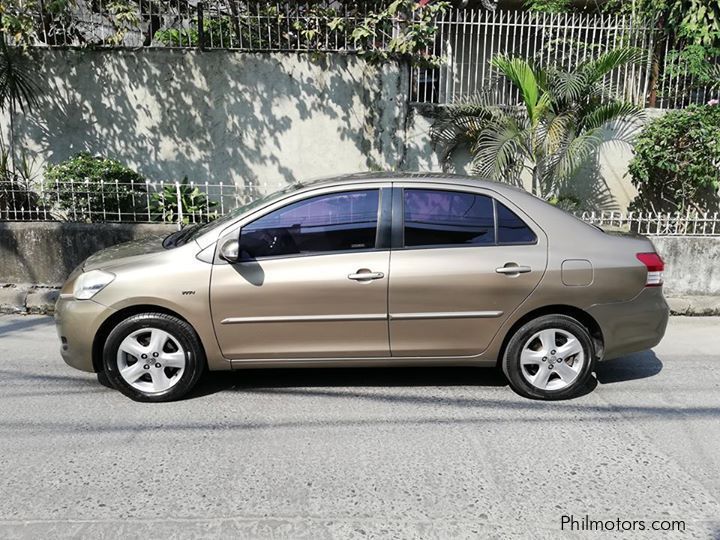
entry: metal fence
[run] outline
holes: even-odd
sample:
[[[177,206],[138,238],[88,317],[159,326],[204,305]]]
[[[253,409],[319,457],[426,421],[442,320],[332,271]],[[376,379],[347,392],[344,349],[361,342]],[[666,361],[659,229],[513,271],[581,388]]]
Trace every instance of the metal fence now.
[[[456,9],[445,12],[437,21],[437,38],[433,49],[427,52],[444,60],[439,67],[429,69],[415,68],[412,101],[446,104],[461,101],[482,92],[499,104],[514,104],[520,100],[519,92],[490,65],[490,60],[499,53],[522,57],[540,65],[559,65],[568,69],[605,51],[622,46],[638,47],[648,51],[647,61],[642,65],[628,65],[619,70],[605,81],[619,96],[640,106],[648,106],[649,86],[654,83],[656,98],[650,105],[661,108],[677,108],[693,103],[704,103],[717,94],[708,87],[700,85],[691,77],[671,48],[670,41],[657,32],[654,21],[634,19],[628,16],[600,14],[540,13],[525,11],[488,11]],[[654,58],[658,39],[662,54]],[[657,68],[657,77],[652,77],[652,70]]]
[[[204,222],[217,218],[275,188],[267,185],[249,185],[239,186],[233,183],[155,182],[136,183],[77,181],[45,183],[32,188],[21,184],[0,184],[0,221],[128,222],[137,223],[159,222],[185,224]],[[586,212],[576,215],[584,221],[606,229],[631,231],[647,235],[676,236],[720,236],[720,213],[641,213],[609,211],[605,212]]]
[[[696,212],[678,213],[645,213],[610,211],[606,212],[585,212],[577,216],[586,222],[600,227],[604,229],[630,231],[645,235],[668,236],[720,236],[720,213],[700,213]]]
[[[355,45],[350,33],[364,19],[366,14],[378,12],[387,2],[342,3],[327,1],[270,2],[226,0],[207,0],[196,2],[185,0],[138,0],[132,3],[122,4],[113,0],[80,1],[59,12],[54,12],[49,7],[32,11],[23,8],[25,16],[35,28],[34,45],[56,47],[152,47],[226,49],[245,51],[315,51],[324,52],[355,51]],[[392,38],[392,26],[385,28],[381,27],[375,36],[373,46],[378,49],[385,49]],[[12,34],[5,37],[12,42]]]
[[[440,15],[435,22],[435,43],[425,53],[428,58],[441,60],[439,67],[413,69],[410,101],[446,104],[462,100],[479,93],[490,94],[498,104],[513,104],[519,101],[519,92],[490,65],[490,58],[499,53],[521,56],[542,65],[557,64],[570,68],[600,52],[620,46],[633,46],[648,50],[647,63],[623,67],[605,81],[621,96],[637,105],[675,108],[694,103],[705,103],[719,92],[695,81],[667,38],[657,31],[655,23],[618,15],[575,13],[541,13],[519,10],[450,9]],[[118,2],[114,0],[79,0],[60,11],[52,11],[58,3],[40,1],[38,10],[31,10],[23,3],[10,3],[5,10],[6,17],[17,17],[19,25],[32,27],[35,46],[149,47],[229,49],[242,51],[313,52],[357,52],[352,31],[369,16],[377,13],[389,2],[336,2],[330,1],[267,2],[227,0],[137,0],[133,2]],[[400,17],[377,26],[372,40],[363,42],[366,48],[385,52],[404,22]],[[7,32],[4,38],[14,44],[12,32]]]
[[[34,188],[20,183],[0,183],[0,221],[61,221],[84,222],[132,222],[136,223],[157,222],[186,224],[209,221],[249,202],[268,188],[261,185],[248,185],[240,187],[232,183],[158,182],[94,182],[78,180],[60,183],[41,183]]]
[[[492,98],[496,103],[513,104],[520,100],[519,90],[502,77],[489,61],[496,55],[501,53],[528,59],[539,65],[559,65],[568,69],[605,51],[620,46],[632,46],[652,51],[654,34],[652,22],[636,22],[628,17],[604,15],[534,13],[527,11],[484,11],[455,9],[447,12],[437,21],[438,35],[433,53],[445,61],[438,69],[415,69],[414,101],[423,102],[453,103],[491,88]],[[635,103],[644,105],[649,81],[648,74],[652,56],[648,53],[647,66],[626,66],[606,81],[618,94]]]

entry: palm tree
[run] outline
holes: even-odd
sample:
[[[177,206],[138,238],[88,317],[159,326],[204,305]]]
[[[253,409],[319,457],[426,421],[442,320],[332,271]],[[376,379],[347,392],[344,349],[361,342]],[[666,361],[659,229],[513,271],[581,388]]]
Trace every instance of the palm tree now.
[[[577,169],[606,142],[630,142],[642,110],[633,104],[617,99],[607,79],[617,68],[630,63],[647,62],[648,52],[634,48],[620,48],[605,53],[581,64],[574,71],[564,71],[556,67],[543,68],[534,66],[526,60],[500,55],[490,61],[519,91],[521,102],[518,106],[495,105],[488,98],[488,94],[482,94],[462,103],[450,105],[441,112],[431,128],[431,137],[440,151],[444,166],[448,167],[453,150],[465,145],[472,152],[472,173],[495,180],[521,184],[524,171],[532,177],[532,192],[541,198],[558,197]]]
[[[8,112],[10,129],[8,150],[0,136],[0,214],[12,211],[15,218],[31,217],[32,213],[17,213],[18,209],[36,208],[37,196],[29,191],[30,177],[28,163],[24,155],[18,162],[15,150],[15,118],[18,107],[23,112],[36,104],[37,86],[32,77],[32,72],[28,65],[24,51],[7,45],[4,34],[0,31],[0,110]]]
[[[27,54],[22,48],[12,47],[5,42],[4,37],[0,31],[0,110],[8,110],[10,126],[9,142],[12,166],[15,167],[16,156],[14,149],[14,121],[18,107],[23,113],[37,104],[38,85],[33,78],[33,72],[28,60]]]

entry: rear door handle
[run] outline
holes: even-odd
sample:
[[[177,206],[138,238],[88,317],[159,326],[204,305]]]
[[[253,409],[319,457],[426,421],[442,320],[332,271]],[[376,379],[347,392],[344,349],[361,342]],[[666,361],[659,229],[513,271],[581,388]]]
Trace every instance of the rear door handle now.
[[[508,275],[526,273],[531,272],[531,267],[527,266],[520,266],[513,264],[512,265],[508,264],[508,265],[501,267],[495,269],[496,273]]]
[[[366,270],[364,271],[360,271],[348,275],[348,279],[359,281],[366,281],[380,279],[384,278],[384,272],[373,272]]]

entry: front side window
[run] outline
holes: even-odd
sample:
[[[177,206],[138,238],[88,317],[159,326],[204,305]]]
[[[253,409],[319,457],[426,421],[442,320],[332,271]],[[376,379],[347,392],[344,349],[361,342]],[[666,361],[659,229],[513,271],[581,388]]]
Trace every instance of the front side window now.
[[[242,259],[251,259],[259,257],[296,255],[340,251],[363,250],[375,248],[377,227],[379,190],[352,191],[322,195],[296,202],[268,214],[242,228],[240,242]]]
[[[463,192],[417,189],[404,189],[404,243],[405,247],[453,245],[491,245],[495,243],[494,217],[493,201],[490,197]]]

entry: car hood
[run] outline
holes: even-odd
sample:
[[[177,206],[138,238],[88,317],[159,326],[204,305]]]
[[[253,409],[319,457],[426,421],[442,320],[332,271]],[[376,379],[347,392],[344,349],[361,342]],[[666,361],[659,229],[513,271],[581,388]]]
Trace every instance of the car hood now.
[[[95,269],[108,268],[114,267],[126,264],[136,258],[142,256],[165,251],[162,244],[163,240],[163,236],[153,236],[116,245],[102,250],[90,256],[83,264],[83,271],[87,271]]]

